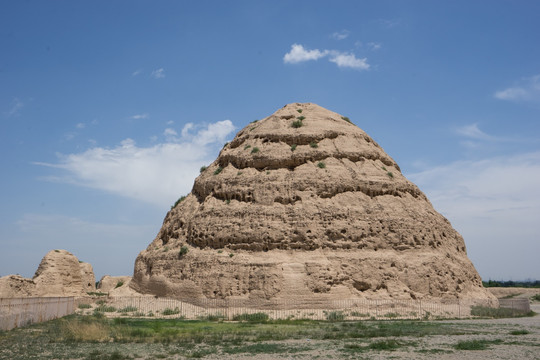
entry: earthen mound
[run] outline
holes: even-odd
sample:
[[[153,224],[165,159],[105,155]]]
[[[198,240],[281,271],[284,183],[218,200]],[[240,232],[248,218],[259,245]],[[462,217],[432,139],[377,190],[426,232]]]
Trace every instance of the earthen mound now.
[[[345,117],[311,103],[292,103],[273,114],[242,129],[230,143],[226,144],[215,161],[196,179],[191,193],[182,199],[167,213],[162,227],[153,242],[137,257],[131,287],[138,292],[187,300],[195,298],[256,298],[273,299],[296,298],[395,298],[399,299],[432,298],[467,298],[490,299],[495,298],[483,288],[478,274],[467,256],[463,239],[443,216],[437,212],[419,188],[404,177],[395,161],[369,136]]]
[[[33,278],[29,279],[16,275],[11,275],[0,278],[0,297],[40,297],[81,296],[86,295],[87,292],[95,291],[95,278],[91,264],[81,262],[71,253],[65,250],[52,250],[44,256]]]
[[[132,276],[115,276],[105,275],[100,280],[97,285],[97,289],[101,292],[107,293],[116,289],[129,286]]]

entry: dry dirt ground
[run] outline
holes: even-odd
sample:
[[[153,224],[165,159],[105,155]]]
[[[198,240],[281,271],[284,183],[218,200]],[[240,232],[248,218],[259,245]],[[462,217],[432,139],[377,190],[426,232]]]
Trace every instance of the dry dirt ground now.
[[[86,359],[177,359],[194,358],[217,359],[461,359],[540,359],[540,315],[532,317],[495,319],[455,320],[433,321],[429,323],[448,325],[461,335],[428,335],[420,337],[395,337],[331,340],[316,340],[307,338],[279,341],[262,341],[234,346],[227,348],[217,345],[200,344],[190,349],[178,347],[173,342],[169,344],[157,343],[81,343],[61,344],[56,348],[43,347],[41,355],[26,357],[23,349],[3,349],[0,345],[0,359]],[[476,341],[484,345],[485,349],[475,350],[458,350],[455,345],[464,341]],[[374,343],[395,343],[394,349],[382,349],[370,348]],[[540,314],[540,302],[533,302],[530,308],[535,312]],[[238,349],[232,353],[230,349]]]
[[[221,354],[208,356],[207,359],[259,359],[263,360],[278,359],[341,359],[345,358],[360,359],[460,359],[540,359],[540,314],[533,317],[475,320],[442,321],[446,323],[451,323],[465,330],[482,333],[471,335],[439,335],[416,338],[401,337],[396,340],[407,345],[393,351],[381,351],[373,350],[355,353],[354,348],[349,352],[340,350],[347,344],[355,345],[349,341],[310,341],[310,339],[279,342],[285,346],[302,348],[308,346],[311,350],[290,354],[281,355],[265,354],[254,355],[250,354],[225,356]],[[459,341],[486,340],[495,342],[502,340],[500,344],[489,344],[485,350],[456,350],[454,347]],[[540,303],[531,304],[531,309],[538,314],[540,313]],[[357,343],[361,346],[377,340],[376,339],[367,339]],[[520,335],[510,334],[520,330],[529,333]]]

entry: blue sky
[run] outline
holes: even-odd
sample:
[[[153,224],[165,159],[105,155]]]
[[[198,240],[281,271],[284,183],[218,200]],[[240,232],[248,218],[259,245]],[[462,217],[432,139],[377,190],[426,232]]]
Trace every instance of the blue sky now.
[[[132,1],[1,1],[0,6],[0,183],[0,276],[15,273],[31,277],[44,254],[51,249],[63,248],[92,264],[97,275],[131,275],[136,255],[153,240],[169,207],[179,196],[188,193],[201,165],[211,163],[224,143],[249,122],[265,117],[290,102],[313,102],[347,116],[370,135],[398,162],[404,174],[426,193],[437,210],[445,215],[465,238],[469,256],[484,279],[539,279],[540,227],[540,21],[540,3],[532,1]]]

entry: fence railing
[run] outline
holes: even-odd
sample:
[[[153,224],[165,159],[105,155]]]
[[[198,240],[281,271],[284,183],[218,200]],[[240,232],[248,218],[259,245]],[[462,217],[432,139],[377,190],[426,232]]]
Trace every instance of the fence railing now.
[[[148,297],[112,297],[99,300],[97,304],[91,304],[91,300],[83,298],[77,300],[79,307],[87,313],[97,310],[111,316],[126,316],[193,319],[220,318],[227,320],[235,320],[251,314],[263,313],[271,319],[355,320],[378,319],[427,319],[470,318],[476,316],[475,309],[479,307],[486,307],[493,308],[498,306],[497,301],[489,301],[454,299],[433,301],[417,300],[369,300],[359,299],[325,300],[313,299],[287,300],[213,299],[194,299],[187,301],[181,301],[176,299]]]
[[[34,323],[37,323],[65,316],[74,313],[75,309],[75,302],[73,297],[42,297],[40,298],[0,298],[0,330],[8,330]]]
[[[78,311],[83,313],[102,312],[112,317],[126,316],[137,317],[238,320],[262,314],[270,319],[354,320],[383,319],[432,319],[471,318],[485,314],[478,308],[497,308],[500,303],[501,308],[512,308],[514,313],[525,313],[530,311],[528,299],[499,299],[499,301],[489,301],[458,299],[442,299],[437,301],[417,300],[376,300],[354,299],[331,300],[325,299],[297,299],[267,300],[237,299],[194,299],[186,301],[148,296],[140,297],[106,297],[102,298],[80,297],[14,298],[0,299],[0,329],[5,330],[62,317]]]
[[[505,308],[515,309],[516,310],[527,313],[531,311],[530,307],[530,303],[528,299],[526,298],[510,298],[508,299],[499,299],[499,303],[500,307]]]

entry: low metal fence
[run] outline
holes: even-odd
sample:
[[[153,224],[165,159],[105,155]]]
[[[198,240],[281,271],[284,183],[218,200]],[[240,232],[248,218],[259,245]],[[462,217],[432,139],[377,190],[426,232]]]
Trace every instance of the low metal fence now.
[[[121,316],[196,319],[220,318],[226,320],[238,320],[254,314],[263,314],[270,319],[301,319],[324,320],[408,319],[436,319],[467,318],[476,317],[475,310],[479,307],[495,308],[499,306],[497,301],[489,301],[454,299],[433,301],[419,300],[374,300],[354,299],[332,300],[323,299],[267,300],[233,299],[194,299],[187,301],[183,301],[175,299],[150,297],[112,297],[99,300],[97,304],[91,304],[91,300],[82,298],[77,300],[80,305],[81,312],[90,313],[97,310],[111,317]]]
[[[530,312],[529,299],[498,299],[500,301],[456,299],[441,299],[436,301],[420,300],[382,300],[348,299],[337,300],[321,299],[292,299],[270,300],[236,299],[201,299],[181,300],[148,296],[138,297],[105,297],[101,298],[81,297],[14,298],[4,299],[0,298],[0,329],[4,330],[49,320],[72,314],[76,311],[87,314],[99,311],[110,317],[132,317],[241,320],[259,316],[271,319],[351,320],[434,319],[470,318],[485,316],[487,308],[493,309],[499,307],[513,309],[512,315]]]
[[[43,297],[39,298],[0,298],[0,330],[8,330],[26,325],[50,320],[68,315],[74,313],[75,309],[75,304],[74,297]]]

